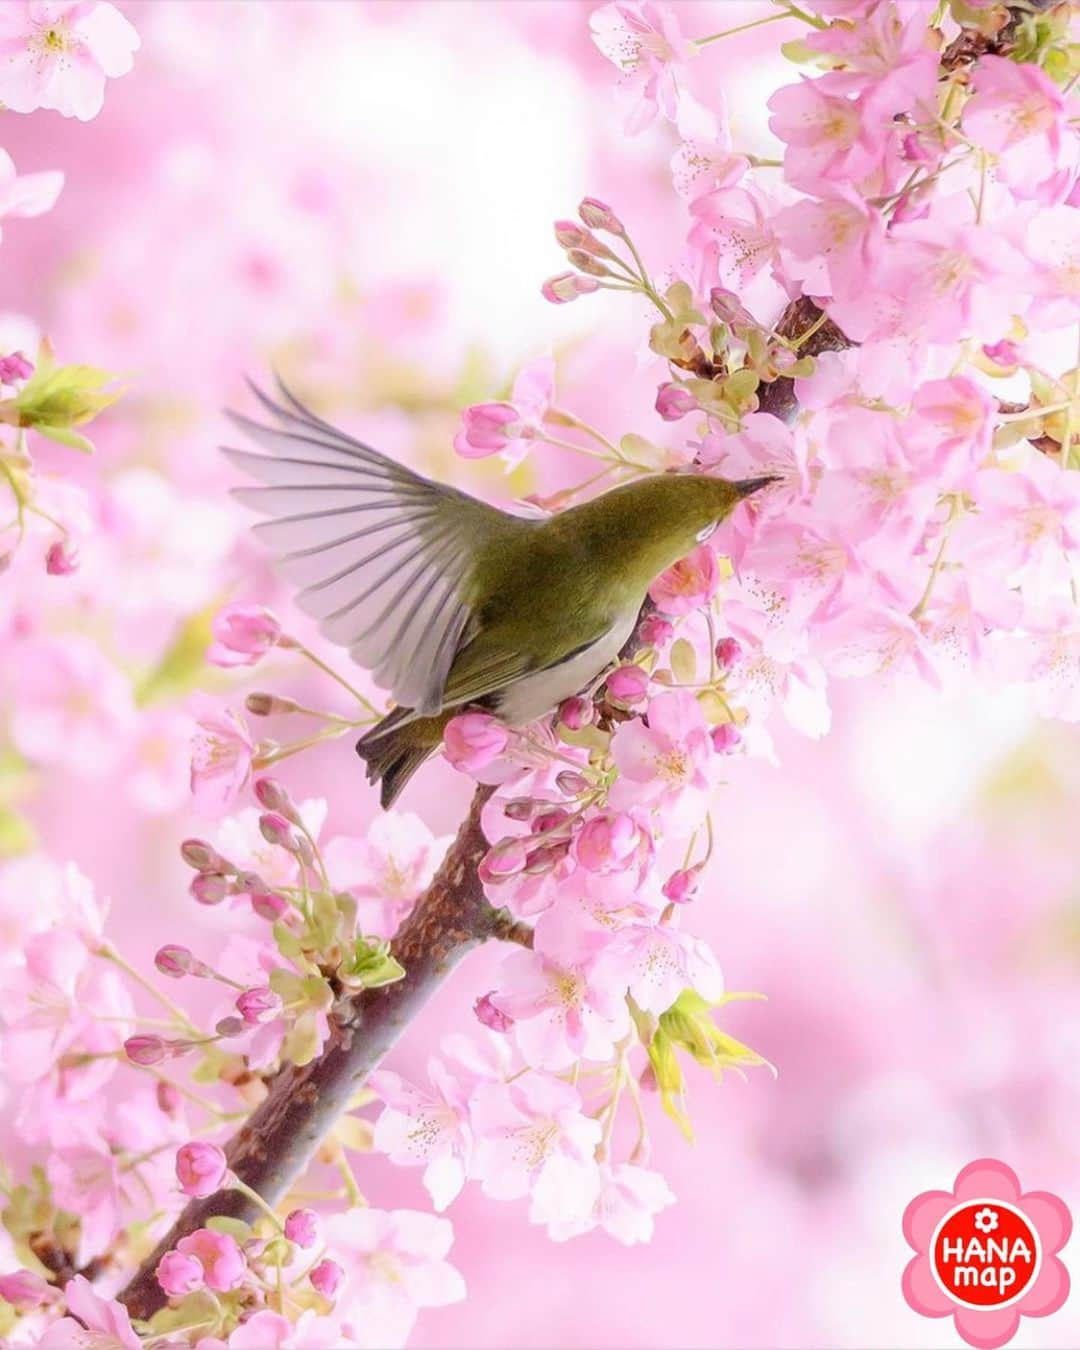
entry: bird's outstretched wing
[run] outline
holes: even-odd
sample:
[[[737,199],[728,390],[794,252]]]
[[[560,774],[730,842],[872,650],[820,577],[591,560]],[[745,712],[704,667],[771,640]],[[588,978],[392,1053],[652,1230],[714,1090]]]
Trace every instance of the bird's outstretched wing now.
[[[465,494],[424,478],[324,422],[280,385],[281,404],[251,386],[275,424],[268,426],[231,412],[232,422],[270,454],[224,448],[224,453],[262,486],[234,489],[238,499],[269,518],[255,527],[255,534],[271,549],[285,578],[298,587],[297,605],[319,622],[321,632],[369,670],[399,705],[427,714],[440,711],[448,672],[471,619],[469,586],[475,546],[513,519]]]

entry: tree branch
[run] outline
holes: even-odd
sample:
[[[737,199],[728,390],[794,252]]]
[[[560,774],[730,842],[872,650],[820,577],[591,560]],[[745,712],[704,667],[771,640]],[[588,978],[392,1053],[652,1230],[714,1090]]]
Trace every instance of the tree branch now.
[[[480,826],[481,810],[494,789],[480,786],[475,793],[468,814],[437,875],[393,940],[392,951],[407,973],[399,982],[360,993],[331,1010],[329,1039],[319,1057],[303,1067],[285,1066],[270,1082],[268,1094],[229,1143],[226,1150],[231,1172],[272,1206],[279,1202],[302,1172],[361,1086],[456,963],[480,942],[492,937],[531,946],[531,929],[487,904],[477,869],[489,846]],[[158,1262],[179,1240],[219,1215],[254,1222],[262,1213],[252,1200],[236,1190],[224,1190],[189,1204],[119,1297],[134,1318],[147,1319],[166,1302],[155,1273]],[[760,409],[789,422],[797,412],[793,380],[780,378],[760,390]],[[776,330],[791,339],[809,330],[822,315],[814,302],[800,298],[789,305]],[[812,355],[852,345],[828,320],[807,339],[803,350]],[[642,617],[653,607],[646,601]]]

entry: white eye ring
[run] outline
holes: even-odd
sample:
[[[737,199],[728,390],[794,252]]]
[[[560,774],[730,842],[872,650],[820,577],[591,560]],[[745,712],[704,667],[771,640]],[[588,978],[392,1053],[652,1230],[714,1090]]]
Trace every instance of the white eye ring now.
[[[713,521],[696,535],[696,539],[699,543],[704,542],[714,533],[718,525],[718,521]]]

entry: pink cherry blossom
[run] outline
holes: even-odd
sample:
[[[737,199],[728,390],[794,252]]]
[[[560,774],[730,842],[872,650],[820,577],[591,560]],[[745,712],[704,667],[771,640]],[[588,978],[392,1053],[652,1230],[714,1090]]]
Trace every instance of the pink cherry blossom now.
[[[64,184],[64,175],[56,170],[17,176],[13,160],[4,149],[0,147],[0,222],[6,217],[36,217],[48,212],[55,203]],[[17,380],[25,380],[34,368],[19,352],[12,355],[5,354],[0,360],[0,384],[12,384]]]
[[[659,1014],[667,1010],[685,989],[692,988],[708,1000],[715,1002],[723,995],[723,978],[714,953],[702,940],[682,932],[672,923],[633,923],[621,928],[603,956],[604,971],[615,982],[625,984],[634,1000],[643,1010]]]
[[[649,588],[650,597],[662,613],[674,616],[687,614],[708,604],[719,589],[721,576],[716,553],[709,545],[703,544],[655,580]]]
[[[0,100],[14,111],[25,113],[38,108],[50,108],[83,121],[93,119],[103,106],[105,79],[121,76],[131,71],[140,40],[133,26],[109,0],[14,0],[0,11]]]
[[[204,1272],[202,1264],[196,1257],[173,1250],[166,1253],[159,1262],[155,1273],[162,1290],[170,1297],[181,1297],[202,1287],[204,1282]]]
[[[554,394],[555,363],[551,357],[541,357],[523,366],[515,379],[509,402],[474,405],[463,412],[463,427],[454,440],[455,450],[465,458],[474,458],[501,452],[508,466],[518,463],[529,448],[530,439],[540,432],[542,420],[550,405]]]
[[[431,882],[450,842],[447,837],[436,837],[419,817],[411,813],[389,810],[376,816],[362,837],[340,836],[330,840],[324,851],[326,865],[335,885],[348,890],[357,900],[360,926],[365,933],[388,937],[392,935],[415,901]]]
[[[815,195],[828,191],[831,185],[846,182],[861,183],[879,164],[884,148],[886,131],[880,119],[872,115],[865,101],[830,92],[824,87],[824,81],[804,78],[801,83],[784,86],[767,101],[772,115],[768,124],[775,135],[786,143],[785,176],[789,183]]]
[[[1068,130],[1066,99],[1051,79],[1035,65],[989,54],[980,57],[973,75],[974,94],[964,108],[962,121],[965,134],[995,157],[995,173],[1018,199],[1035,199],[1045,207],[1064,200],[1075,179],[1078,161],[1076,139]]]
[[[222,814],[238,795],[250,777],[255,747],[243,718],[232,710],[220,708],[209,700],[200,698],[197,703],[196,731],[192,741],[190,785],[197,806],[201,812],[209,815]]]
[[[598,1191],[589,1215],[570,1220],[553,1220],[548,1225],[548,1233],[555,1241],[563,1241],[598,1226],[625,1246],[652,1240],[655,1216],[676,1201],[661,1173],[627,1163],[600,1164],[598,1175]]]
[[[567,923],[558,910],[540,917],[536,925],[533,951],[514,952],[505,958],[499,971],[499,987],[492,996],[493,1005],[514,1020],[513,1034],[528,1063],[550,1069],[562,1069],[582,1059],[605,1060],[628,1028],[628,1014],[622,990],[597,972],[597,964],[611,939],[603,932],[584,932]]]
[[[64,1295],[69,1315],[49,1325],[37,1343],[43,1350],[84,1350],[90,1343],[98,1350],[139,1350],[141,1342],[132,1327],[127,1309],[117,1301],[100,1297],[85,1277],[77,1275],[64,1286]]]
[[[468,1122],[467,1090],[440,1060],[432,1059],[428,1065],[428,1076],[434,1091],[427,1093],[404,1081],[400,1076],[384,1070],[379,1071],[371,1078],[371,1085],[385,1105],[376,1125],[375,1145],[399,1165],[424,1167],[423,1181],[436,1209],[442,1211],[457,1195],[463,1186],[471,1153],[471,1133]]]
[[[465,1298],[465,1285],[458,1271],[445,1260],[454,1236],[449,1221],[412,1210],[384,1211],[367,1207],[332,1216],[323,1224],[328,1247],[340,1257],[346,1275],[337,1296],[337,1308],[345,1334],[370,1347],[404,1345],[420,1308],[445,1306]]]
[[[649,0],[616,0],[591,13],[589,20],[593,41],[604,56],[622,71],[622,91],[627,108],[626,132],[632,136],[645,129],[660,115],[676,123],[680,116],[679,73],[695,50],[684,37],[674,14],[666,5]]]
[[[213,640],[207,652],[207,660],[213,664],[225,667],[250,666],[258,662],[276,645],[281,635],[281,624],[270,611],[261,606],[234,604],[225,607],[215,615],[212,626]]]
[[[622,776],[609,793],[609,802],[619,810],[641,804],[664,812],[670,827],[676,831],[689,831],[702,819],[711,780],[711,747],[700,706],[691,694],[682,691],[660,694],[649,703],[648,724],[637,718],[618,727],[612,742],[612,754]]]
[[[444,746],[447,759],[456,768],[462,772],[473,774],[484,769],[503,753],[507,746],[509,738],[505,727],[488,714],[480,713],[462,713],[451,719],[444,730]]]

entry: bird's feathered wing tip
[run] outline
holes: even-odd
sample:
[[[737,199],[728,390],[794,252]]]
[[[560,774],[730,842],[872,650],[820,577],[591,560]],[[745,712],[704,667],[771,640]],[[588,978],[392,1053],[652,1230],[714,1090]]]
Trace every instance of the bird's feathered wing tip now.
[[[274,421],[271,425],[229,411],[233,424],[267,453],[223,447],[228,458],[259,485],[233,489],[238,499],[267,518],[254,531],[273,553],[283,576],[297,587],[297,605],[318,621],[324,636],[347,649],[402,706],[425,714],[439,711],[448,672],[471,616],[467,598],[472,556],[470,548],[481,515],[493,510],[457,491],[429,481],[337,429],[304,406],[278,379],[279,403],[249,381],[254,397]]]

